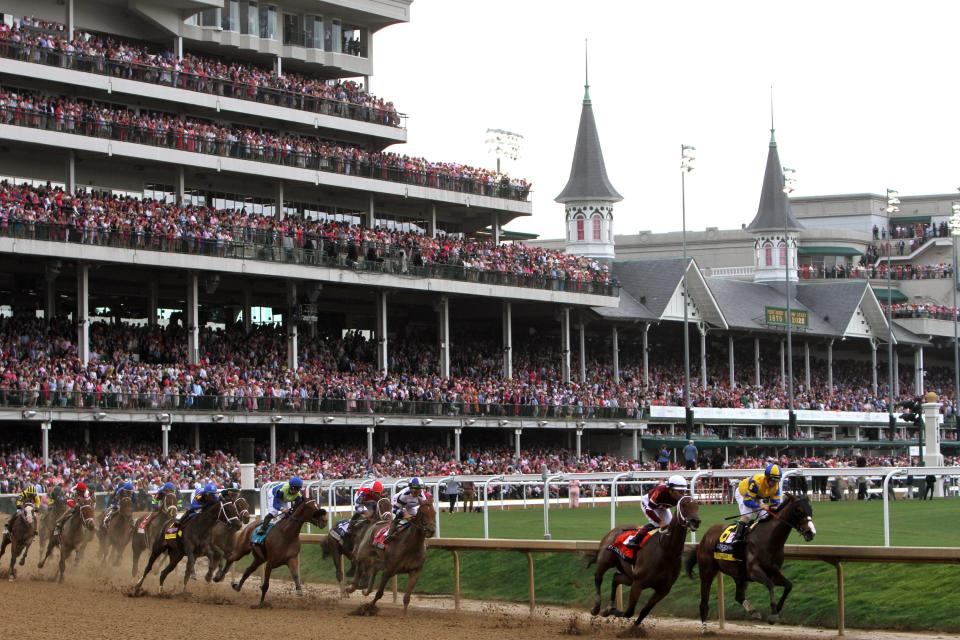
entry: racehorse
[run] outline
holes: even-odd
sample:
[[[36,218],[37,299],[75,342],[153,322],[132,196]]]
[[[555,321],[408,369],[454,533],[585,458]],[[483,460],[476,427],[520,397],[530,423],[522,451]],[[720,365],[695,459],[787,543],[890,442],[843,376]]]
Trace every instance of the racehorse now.
[[[364,539],[359,542],[356,557],[358,568],[353,586],[357,586],[363,571],[368,576],[369,582],[364,594],[368,594],[378,572],[382,572],[380,582],[374,598],[367,608],[368,613],[376,610],[376,604],[383,595],[388,580],[397,574],[406,573],[408,577],[403,599],[405,614],[408,607],[412,592],[418,580],[426,559],[426,539],[434,536],[436,527],[435,523],[436,513],[433,501],[421,503],[417,514],[406,527],[394,533],[392,541],[383,550],[373,545],[373,539],[389,525],[380,523],[370,528]]]
[[[226,566],[227,560],[236,547],[238,539],[241,535],[238,528],[231,527],[222,522],[218,521],[214,526],[208,539],[207,546],[208,570],[205,576],[205,581],[210,583],[213,578],[214,574]],[[241,525],[247,525],[250,521],[249,505],[244,498],[237,496],[233,501],[239,516]]]
[[[807,498],[788,494],[779,507],[769,511],[770,516],[759,521],[749,533],[746,539],[746,555],[744,561],[717,560],[714,556],[714,550],[726,526],[722,524],[715,525],[709,529],[695,551],[689,554],[685,562],[686,573],[692,580],[694,566],[699,564],[701,593],[699,609],[702,627],[705,631],[712,583],[717,573],[721,571],[734,579],[736,586],[736,600],[755,619],[759,620],[762,616],[745,597],[748,582],[759,582],[768,588],[771,612],[767,619],[771,625],[779,621],[779,615],[793,585],[780,571],[784,561],[784,546],[791,531],[796,529],[808,543],[814,538],[816,531],[812,517],[812,508]],[[775,600],[774,586],[784,587],[779,602]]]
[[[640,633],[641,623],[656,604],[668,594],[680,573],[682,557],[687,531],[696,531],[700,524],[699,505],[695,499],[684,495],[677,504],[675,517],[666,528],[653,532],[642,548],[636,550],[632,562],[623,559],[609,548],[621,533],[635,527],[621,527],[611,530],[601,541],[596,555],[589,564],[596,563],[595,582],[596,595],[592,615],[600,614],[601,600],[601,588],[604,574],[611,568],[617,569],[611,588],[610,605],[601,614],[605,616],[614,615],[628,618],[633,616],[641,592],[647,588],[653,589],[653,593],[638,615],[633,626],[633,633]],[[631,585],[629,605],[626,611],[618,611],[614,604],[617,585]]]
[[[346,576],[354,576],[358,567],[355,558],[355,554],[358,547],[358,541],[363,539],[366,533],[375,523],[383,520],[384,516],[391,513],[391,504],[389,498],[380,498],[377,502],[376,511],[353,524],[346,535],[339,539],[330,534],[326,537],[322,546],[323,558],[331,556],[335,567],[337,581],[343,593],[344,577],[342,558],[346,557],[351,559],[351,569]]]
[[[118,508],[106,522],[102,521],[97,531],[99,542],[98,556],[101,561],[106,561],[112,549],[113,552],[113,565],[118,566],[124,549],[130,541],[134,529],[134,525],[132,517],[133,511],[132,499],[128,496],[123,496],[118,503]]]
[[[68,507],[66,497],[61,493],[52,503],[44,514],[40,517],[39,539],[40,549],[45,548],[47,542],[59,518],[66,512]]]
[[[159,593],[163,592],[163,584],[168,574],[172,572],[183,557],[187,556],[187,565],[183,585],[185,591],[189,579],[193,574],[197,551],[202,548],[215,523],[221,521],[239,528],[239,517],[234,503],[221,501],[206,506],[194,517],[178,525],[176,532],[168,533],[169,527],[162,528],[152,544],[150,557],[141,577],[134,587],[134,594],[142,594],[142,584],[158,558],[166,552],[168,559],[168,564],[161,572],[159,579]]]
[[[144,550],[148,548],[156,538],[160,531],[167,526],[177,513],[177,499],[175,494],[169,493],[164,495],[163,501],[158,510],[152,513],[143,516],[135,522],[132,540],[132,577],[136,578],[139,565],[139,559]]]
[[[93,531],[95,527],[95,519],[94,508],[88,500],[75,506],[69,517],[63,525],[59,535],[51,535],[44,555],[37,567],[41,570],[54,547],[58,545],[60,553],[57,576],[59,581],[63,582],[66,559],[71,553],[75,553],[78,562],[80,551],[93,535]]]
[[[8,578],[12,582],[16,577],[16,570],[15,565],[18,559],[20,566],[24,565],[28,551],[37,533],[37,517],[34,512],[34,505],[26,504],[22,510],[13,516],[9,524],[9,533],[5,536],[0,544],[0,558],[4,555],[7,546],[12,546]]]
[[[269,587],[270,574],[274,568],[286,565],[293,579],[297,596],[303,595],[299,572],[300,532],[303,525],[308,522],[321,529],[327,525],[327,511],[320,507],[315,499],[301,499],[291,509],[290,513],[278,521],[272,528],[262,544],[253,544],[250,539],[260,523],[255,522],[246,526],[238,536],[236,548],[229,558],[226,566],[217,574],[216,582],[221,581],[230,565],[251,552],[254,558],[238,582],[230,584],[235,591],[239,592],[247,578],[261,565],[265,564],[261,587],[261,598],[258,606],[262,607]]]

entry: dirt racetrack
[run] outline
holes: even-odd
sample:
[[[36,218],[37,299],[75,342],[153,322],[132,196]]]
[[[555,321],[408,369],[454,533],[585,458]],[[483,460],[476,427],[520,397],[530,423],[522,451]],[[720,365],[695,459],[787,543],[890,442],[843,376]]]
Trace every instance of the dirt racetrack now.
[[[48,640],[64,637],[74,640],[100,640],[107,638],[218,640],[225,638],[334,638],[346,640],[382,640],[390,636],[431,640],[529,640],[574,635],[613,639],[631,625],[623,620],[591,619],[585,612],[546,606],[530,617],[526,606],[466,601],[462,612],[453,612],[450,597],[414,597],[409,614],[404,619],[401,606],[394,605],[388,591],[375,617],[360,617],[350,614],[369,599],[354,595],[341,601],[329,585],[306,585],[306,596],[299,598],[292,594],[292,584],[272,580],[267,609],[252,609],[259,599],[259,584],[251,580],[239,595],[226,584],[206,585],[202,580],[190,582],[187,593],[181,592],[182,576],[173,573],[167,587],[175,587],[173,595],[157,596],[157,578],[149,576],[145,584],[146,596],[130,598],[129,555],[117,571],[103,569],[89,557],[79,568],[68,564],[65,583],[51,582],[52,568],[37,571],[35,552],[14,583],[6,579],[7,556],[3,558],[0,585],[0,613],[17,640]],[[716,638],[835,638],[836,631],[761,625],[729,625],[725,632],[710,634]],[[689,620],[647,619],[646,628],[651,638],[675,639],[700,637],[699,624]],[[867,631],[847,633],[854,640],[912,640],[960,637],[947,634],[914,634]]]

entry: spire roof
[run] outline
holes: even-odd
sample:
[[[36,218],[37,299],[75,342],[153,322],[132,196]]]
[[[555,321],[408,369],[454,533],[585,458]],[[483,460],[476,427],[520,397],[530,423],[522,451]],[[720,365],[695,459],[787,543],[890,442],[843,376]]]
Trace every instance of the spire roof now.
[[[785,229],[792,231],[798,231],[804,228],[793,215],[788,197],[784,192],[784,179],[773,128],[771,128],[771,136],[758,211],[752,222],[748,225],[747,230],[752,232],[761,231],[781,231]]]

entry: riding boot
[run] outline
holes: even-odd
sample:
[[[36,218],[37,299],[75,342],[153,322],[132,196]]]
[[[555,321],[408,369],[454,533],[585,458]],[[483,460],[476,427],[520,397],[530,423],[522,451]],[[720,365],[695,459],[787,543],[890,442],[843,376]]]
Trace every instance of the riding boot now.
[[[747,523],[743,521],[738,521],[735,531],[734,536],[734,540],[738,543],[743,542],[743,538],[746,533],[747,527]]]
[[[391,521],[390,527],[387,534],[383,539],[384,545],[392,540],[398,529],[400,520],[399,518],[395,518],[395,519]]]
[[[264,518],[263,522],[260,525],[257,530],[257,534],[262,535],[266,532],[269,524],[274,517],[274,514],[268,513]]]

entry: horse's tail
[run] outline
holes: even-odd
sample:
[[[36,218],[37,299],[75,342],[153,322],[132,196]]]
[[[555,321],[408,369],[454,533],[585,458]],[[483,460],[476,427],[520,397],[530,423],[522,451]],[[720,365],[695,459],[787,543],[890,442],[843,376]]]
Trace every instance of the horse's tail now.
[[[685,559],[684,564],[684,568],[688,578],[693,579],[694,577],[694,570],[697,564],[697,549],[695,548],[689,552]]]
[[[597,553],[589,553],[591,554],[586,554],[582,557],[584,568],[588,568],[597,563]]]
[[[322,559],[327,559],[331,554],[330,545],[334,543],[332,543],[329,534],[328,535],[324,542],[321,546],[322,555]]]

